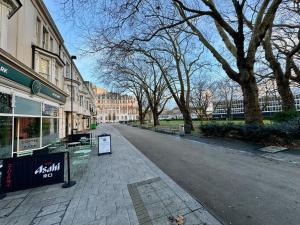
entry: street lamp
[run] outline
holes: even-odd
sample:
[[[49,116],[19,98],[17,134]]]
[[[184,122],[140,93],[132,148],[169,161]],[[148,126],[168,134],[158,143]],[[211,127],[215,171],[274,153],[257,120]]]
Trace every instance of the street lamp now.
[[[73,66],[73,60],[75,60],[78,58],[75,56],[71,56],[71,140],[73,140],[73,68],[72,70]]]

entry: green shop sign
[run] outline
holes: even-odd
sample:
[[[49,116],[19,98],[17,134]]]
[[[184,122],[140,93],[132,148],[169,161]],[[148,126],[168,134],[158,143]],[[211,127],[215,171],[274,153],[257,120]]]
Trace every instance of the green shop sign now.
[[[51,87],[47,86],[47,85],[24,74],[7,65],[1,61],[0,62],[0,76],[4,77],[17,83],[27,87],[31,89],[32,93],[35,94],[41,93],[46,95],[54,99],[64,102],[66,101],[66,97]]]

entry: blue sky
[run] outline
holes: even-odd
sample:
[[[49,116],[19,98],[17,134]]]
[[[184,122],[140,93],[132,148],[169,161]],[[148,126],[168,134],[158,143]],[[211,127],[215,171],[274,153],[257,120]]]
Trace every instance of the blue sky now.
[[[44,4],[45,3],[59,30],[61,34],[64,39],[65,43],[64,43],[68,50],[71,55],[76,55],[78,59],[74,61],[84,79],[94,82],[98,86],[102,86],[100,82],[97,79],[95,75],[94,70],[96,63],[95,57],[89,56],[82,56],[81,54],[80,47],[84,45],[84,40],[81,38],[80,33],[81,32],[71,21],[67,21],[63,16],[63,12],[58,0],[44,0]]]

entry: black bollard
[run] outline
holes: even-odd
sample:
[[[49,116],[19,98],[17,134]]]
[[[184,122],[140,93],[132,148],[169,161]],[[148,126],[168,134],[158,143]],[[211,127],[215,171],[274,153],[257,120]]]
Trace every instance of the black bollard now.
[[[76,183],[76,181],[71,181],[70,174],[70,159],[69,152],[67,152],[67,157],[68,173],[68,178],[67,182],[65,182],[62,186],[62,188],[69,188],[75,185]]]

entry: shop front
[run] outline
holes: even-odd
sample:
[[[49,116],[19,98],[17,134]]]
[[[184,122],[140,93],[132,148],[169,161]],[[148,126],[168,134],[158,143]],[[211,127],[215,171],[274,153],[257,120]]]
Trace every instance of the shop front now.
[[[31,77],[31,74],[23,73],[4,62],[0,60],[0,158],[7,158],[12,157],[15,152],[17,156],[22,152],[38,150],[48,146],[58,140],[60,130],[59,121],[62,117],[62,105],[65,100],[65,96],[61,93],[53,88],[45,82],[35,77]]]

